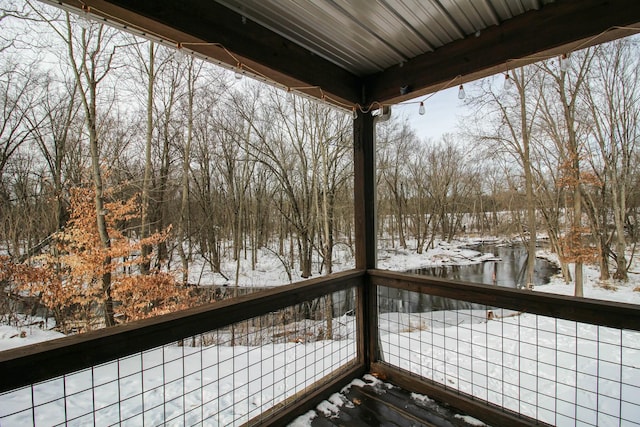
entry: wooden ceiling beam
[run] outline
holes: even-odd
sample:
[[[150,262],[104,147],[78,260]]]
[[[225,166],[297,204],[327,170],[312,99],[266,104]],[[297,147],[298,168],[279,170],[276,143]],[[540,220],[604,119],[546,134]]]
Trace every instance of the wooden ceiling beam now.
[[[325,59],[295,44],[274,32],[244,17],[240,14],[212,0],[52,0],[58,4],[80,10],[83,5],[89,6],[92,16],[105,18],[109,21],[132,31],[184,47],[230,67],[236,67],[239,63],[247,73],[307,94],[347,108],[361,101],[362,85],[360,78]]]
[[[528,12],[482,31],[478,36],[471,36],[444,46],[434,51],[420,55],[401,65],[397,65],[366,78],[366,102],[396,103],[428,94],[442,89],[444,85],[457,85],[534,62],[547,55],[551,56],[633,34],[633,31],[623,30],[618,27],[632,25],[640,22],[640,0],[559,0],[538,10]],[[409,92],[402,96],[399,89],[407,85]]]

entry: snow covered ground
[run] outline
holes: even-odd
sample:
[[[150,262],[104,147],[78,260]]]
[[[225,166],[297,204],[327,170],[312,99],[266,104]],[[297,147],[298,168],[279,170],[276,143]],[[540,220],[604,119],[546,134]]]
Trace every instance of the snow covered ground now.
[[[633,425],[640,420],[640,332],[625,331],[528,314],[504,311],[494,312],[490,319],[484,310],[462,310],[458,312],[410,314],[388,313],[381,316],[380,331],[384,360],[390,364],[415,373],[448,387],[553,425],[567,426],[581,424],[603,426]]]
[[[411,319],[400,313],[388,313],[381,317],[382,345],[386,361],[477,397],[553,424],[576,425],[575,419],[593,425],[617,425],[640,420],[640,334],[567,322],[528,314],[487,319],[486,314],[468,310],[462,314],[457,312],[414,314]],[[0,425],[52,425],[76,417],[71,425],[104,424],[117,419],[129,419],[122,425],[152,425],[175,418],[170,424],[180,425],[215,414],[209,425],[239,424],[307,386],[336,367],[353,357],[355,350],[353,339],[308,343],[283,343],[257,347],[217,345],[195,349],[200,357],[189,357],[192,350],[186,347],[168,346],[75,374],[0,396]],[[436,248],[420,255],[414,251],[388,248],[379,251],[379,268],[401,271],[431,266],[478,263],[494,257],[461,247],[473,241],[465,240],[451,244],[439,243]],[[599,283],[597,269],[585,266],[585,297],[640,304],[640,276],[637,262],[632,268],[629,283]],[[242,265],[239,282],[241,286],[273,286],[289,282],[281,261],[265,252],[255,272]],[[16,326],[0,326],[0,350],[58,337],[58,333],[41,329],[30,319],[25,319]],[[220,276],[210,273],[203,264],[194,266],[190,272],[193,283],[233,284]],[[564,284],[560,277],[553,277],[550,284],[535,287],[535,291],[573,295],[573,284]],[[346,270],[354,266],[346,251],[337,256],[334,271]],[[258,382],[252,370],[257,368],[262,372]],[[446,317],[455,316],[459,323],[452,324]],[[336,353],[326,348],[334,345],[340,346]],[[388,316],[398,317],[390,323]],[[159,357],[164,363],[154,362]]]
[[[28,345],[57,338],[63,337],[63,334],[49,329],[56,325],[49,325],[45,324],[44,320],[30,317],[16,319],[12,325],[0,324],[0,351],[6,350],[12,348]]]
[[[599,280],[599,270],[594,265],[587,265],[583,266],[584,283],[584,297],[602,300],[620,302],[640,305],[640,261],[636,255],[629,271],[629,278],[628,282],[623,282],[611,279],[605,283]],[[565,284],[560,274],[552,277],[549,284],[536,287],[535,291],[545,292],[562,295],[574,295],[574,287],[573,283]],[[544,251],[539,251],[538,256],[539,256],[557,263],[557,255]],[[573,266],[571,263],[570,268],[573,275]]]
[[[435,243],[435,248],[427,250],[422,254],[416,254],[414,242],[408,242],[408,248],[389,247],[386,241],[380,242],[377,267],[399,272],[431,267],[475,264],[496,259],[493,253],[484,253],[468,248],[482,242],[498,244],[502,241],[497,238],[464,238],[450,243],[441,241]],[[640,262],[636,256],[630,270],[629,281],[625,283],[612,280],[602,284],[598,279],[599,273],[596,266],[584,265],[584,297],[612,301],[640,304]],[[240,264],[238,285],[244,287],[272,287],[290,283],[282,260],[273,254],[271,250],[260,249],[255,270],[250,269],[251,253],[247,252],[247,259]],[[236,267],[235,262],[229,260],[222,263],[221,269],[226,277],[212,272],[206,263],[195,261],[189,272],[190,283],[205,285],[235,285],[235,280],[226,279],[234,275]],[[354,268],[353,257],[346,245],[338,245],[335,249],[333,271],[337,272]],[[574,295],[573,283],[565,284],[561,276],[556,274],[548,285],[536,286],[536,291],[567,295]],[[557,264],[557,255],[545,250],[539,250],[537,256],[547,259]],[[298,270],[292,269],[292,282],[303,280],[300,276]],[[314,277],[318,275],[320,264],[319,259],[315,259]]]
[[[83,426],[90,425],[157,426],[161,425],[178,426],[193,425],[216,426],[241,425],[347,364],[356,361],[355,316],[343,316],[335,319],[336,333],[340,332],[341,340],[321,340],[305,343],[293,342],[264,344],[259,346],[235,345],[186,346],[168,345],[150,350],[72,374],[0,395],[0,426]],[[265,336],[264,342],[271,340]]]

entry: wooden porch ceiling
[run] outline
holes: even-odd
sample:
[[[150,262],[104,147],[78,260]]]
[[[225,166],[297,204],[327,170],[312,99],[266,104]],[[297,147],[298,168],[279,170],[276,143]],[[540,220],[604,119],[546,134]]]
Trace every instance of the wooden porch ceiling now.
[[[632,34],[632,30],[621,28],[640,23],[640,3],[636,0],[535,0],[533,9],[525,10],[523,0],[485,0],[473,3],[468,0],[428,0],[428,5],[443,13],[454,27],[463,28],[462,19],[449,12],[455,7],[463,17],[476,10],[479,2],[492,11],[492,22],[475,26],[476,33],[467,34],[458,30],[460,37],[435,48],[429,43],[414,55],[373,72],[364,67],[341,65],[338,49],[326,50],[320,54],[312,48],[309,38],[301,29],[309,28],[308,17],[270,13],[271,25],[263,25],[264,16],[251,15],[256,11],[249,8],[239,11],[228,6],[224,0],[43,0],[75,11],[88,10],[91,16],[169,44],[180,46],[212,61],[232,67],[238,67],[263,79],[348,108],[357,105],[366,107],[373,103],[393,104],[438,90],[447,84],[456,85],[532,62],[542,55],[554,55]],[[402,22],[407,22],[407,0],[378,0],[374,3],[352,0],[319,0],[313,1],[261,0],[260,7],[286,7],[288,3],[309,12],[351,8],[359,13],[348,13],[348,23],[361,26],[365,15],[368,34],[375,38],[377,24],[382,28],[391,24],[367,12],[369,5],[381,6],[395,13]],[[342,28],[321,33],[327,46],[338,45],[340,36],[344,40]],[[379,51],[363,46],[357,57],[375,59]],[[496,11],[499,5],[513,12],[504,20]],[[393,49],[401,51],[394,41],[380,40]],[[286,36],[273,28],[288,28]],[[408,87],[408,94],[399,93],[402,86]]]

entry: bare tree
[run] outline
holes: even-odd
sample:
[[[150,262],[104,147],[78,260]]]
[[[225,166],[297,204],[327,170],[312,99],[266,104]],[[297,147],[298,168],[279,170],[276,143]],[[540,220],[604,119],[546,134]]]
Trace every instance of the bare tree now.
[[[619,40],[597,49],[593,64],[590,84],[585,85],[585,93],[590,110],[592,123],[592,137],[596,141],[602,163],[602,173],[600,179],[604,192],[610,193],[611,214],[615,231],[615,254],[616,270],[614,278],[626,281],[628,265],[625,253],[627,246],[625,227],[628,213],[627,204],[629,192],[633,187],[634,154],[637,150],[639,141],[640,110],[636,104],[640,91],[637,54],[636,49],[629,40]],[[608,246],[604,247],[605,252],[601,257],[605,268],[609,257]],[[603,203],[607,218],[610,210],[606,209],[607,203]],[[606,239],[606,228],[600,231]]]
[[[407,183],[409,191],[409,206],[411,230],[413,235],[416,240],[416,250],[418,254],[422,254],[427,244],[427,240],[429,236],[429,230],[432,225],[432,220],[436,217],[431,209],[434,207],[433,201],[429,198],[429,188],[430,182],[428,176],[428,150],[426,142],[415,147],[408,164],[408,179]]]
[[[50,26],[66,44],[69,60],[85,115],[86,130],[88,134],[92,173],[95,195],[95,211],[97,228],[103,248],[109,248],[111,244],[105,218],[107,214],[104,204],[104,184],[101,168],[98,125],[98,90],[100,83],[104,81],[113,67],[117,44],[113,44],[118,32],[102,25],[93,23],[87,28],[82,28],[78,38],[75,32],[78,28],[73,24],[69,13],[65,13],[65,27],[58,26],[56,22],[50,22]],[[106,326],[111,326],[115,324],[111,291],[111,272],[107,267],[102,277],[102,286],[104,302],[104,313]],[[106,257],[103,261],[105,267],[111,263],[110,257]]]
[[[43,206],[53,206],[52,211],[45,217],[41,218],[40,227],[45,235],[41,241],[24,254],[24,259],[37,254],[51,243],[49,239],[53,233],[62,229],[65,225],[69,217],[68,209],[69,205],[69,188],[82,185],[77,179],[81,174],[77,169],[84,169],[86,165],[81,158],[71,162],[71,156],[79,148],[83,123],[77,118],[83,116],[78,114],[81,107],[77,95],[77,86],[75,81],[66,81],[58,83],[49,78],[43,86],[44,91],[42,101],[29,115],[30,126],[33,130],[33,138],[36,149],[44,162],[43,173],[43,183],[49,203],[43,203]]]
[[[0,175],[2,178],[6,166],[9,160],[25,142],[32,138],[32,130],[36,124],[29,122],[29,116],[31,109],[37,105],[39,97],[37,78],[33,70],[21,69],[15,64],[5,63],[0,72]]]
[[[186,108],[187,118],[186,139],[183,148],[183,156],[181,186],[181,193],[180,214],[178,222],[176,234],[178,250],[181,259],[182,267],[182,280],[183,284],[187,284],[189,275],[189,264],[188,260],[189,256],[185,253],[184,248],[186,237],[188,233],[189,211],[190,177],[191,151],[191,147],[193,139],[194,117],[195,112],[194,99],[196,97],[197,86],[200,73],[202,69],[202,62],[196,62],[193,57],[189,57],[186,61],[185,65],[187,70],[186,85]]]
[[[135,45],[138,59],[142,69],[142,74],[147,78],[146,104],[146,108],[144,158],[144,169],[141,194],[140,238],[144,239],[150,235],[150,216],[149,212],[151,203],[151,193],[152,157],[152,147],[154,128],[154,92],[156,77],[156,58],[157,48],[154,42],[148,42],[148,55],[146,61],[139,45]],[[150,260],[148,259],[153,249],[148,245],[143,245],[141,256],[145,259],[140,266],[142,274],[148,274],[150,267]]]
[[[594,55],[592,49],[588,49],[579,54],[573,54],[572,68],[558,67],[550,61],[542,62],[540,66],[551,81],[554,92],[545,92],[545,97],[551,97],[551,102],[545,102],[541,117],[546,126],[542,127],[547,131],[547,135],[554,141],[563,161],[560,167],[564,175],[562,179],[563,184],[572,192],[573,215],[571,227],[563,239],[565,246],[565,257],[574,262],[574,279],[575,287],[574,294],[579,297],[583,296],[583,263],[593,258],[592,254],[588,247],[583,241],[583,228],[582,224],[583,208],[583,176],[581,170],[581,158],[584,132],[580,127],[581,122],[579,116],[581,112],[580,106],[581,93],[587,82],[588,71]],[[559,112],[554,106],[559,106]]]
[[[225,123],[236,123],[232,118],[227,122],[227,116],[233,113],[224,109],[220,97],[226,86],[226,82],[218,72],[204,75],[208,83],[199,89],[197,113],[194,118],[193,131],[194,146],[193,155],[192,177],[194,205],[196,209],[192,213],[192,220],[197,223],[194,227],[198,230],[200,255],[210,264],[212,270],[226,276],[221,270],[221,263],[224,252],[223,246],[229,235],[236,235],[227,231],[238,223],[230,216],[232,202],[227,197],[228,193],[233,191],[234,175],[224,168],[242,160],[227,151],[234,149],[241,151],[232,141],[231,133],[225,130]]]
[[[405,232],[406,226],[407,192],[406,188],[407,174],[406,168],[411,154],[411,149],[416,145],[416,136],[406,120],[402,121],[393,119],[379,124],[377,128],[377,140],[378,152],[377,157],[378,181],[378,191],[381,195],[381,204],[386,198],[389,202],[389,217],[385,219],[390,222],[390,232],[393,246],[394,235],[397,230],[400,248],[407,249]],[[381,212],[384,217],[384,207]]]
[[[539,110],[539,97],[537,93],[540,86],[540,80],[534,68],[528,67],[514,70],[505,76],[505,86],[501,87],[493,80],[489,79],[484,81],[480,87],[481,93],[470,101],[470,105],[475,106],[477,114],[482,114],[484,118],[476,117],[476,122],[488,125],[472,131],[472,135],[485,144],[487,150],[498,155],[506,155],[519,167],[523,176],[526,198],[526,222],[527,248],[528,256],[525,283],[528,288],[532,285],[535,265],[536,241],[536,203],[533,186],[532,161],[531,143],[535,120]],[[514,85],[514,89],[509,88],[509,84]],[[492,119],[486,121],[487,116]]]

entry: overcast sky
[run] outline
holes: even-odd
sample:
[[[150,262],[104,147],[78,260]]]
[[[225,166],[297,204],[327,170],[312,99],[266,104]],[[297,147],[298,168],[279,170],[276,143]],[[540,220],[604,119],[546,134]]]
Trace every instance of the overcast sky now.
[[[455,133],[457,117],[464,112],[464,101],[458,99],[459,84],[452,87],[436,93],[424,102],[425,108],[425,115],[420,116],[418,112],[419,106],[419,101],[426,97],[421,97],[411,101],[416,103],[406,104],[400,104],[392,108],[393,114],[397,114],[406,116],[418,135],[421,139],[430,138],[437,140],[445,133]]]

